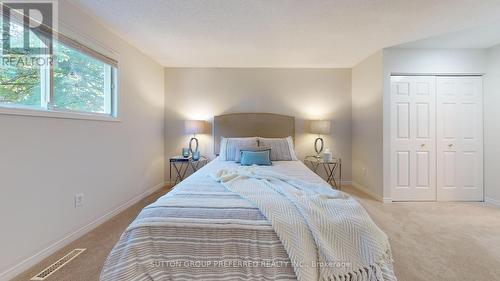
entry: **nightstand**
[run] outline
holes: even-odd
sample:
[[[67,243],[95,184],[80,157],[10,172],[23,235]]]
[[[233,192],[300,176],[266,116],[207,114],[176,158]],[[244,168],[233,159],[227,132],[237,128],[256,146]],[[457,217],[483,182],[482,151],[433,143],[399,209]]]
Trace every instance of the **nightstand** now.
[[[193,160],[192,157],[175,156],[170,158],[170,183],[172,183],[172,169],[175,173],[175,180],[172,185],[175,185],[180,182],[186,178],[187,171],[191,168],[193,173],[198,170],[209,162],[209,159],[203,156],[202,156],[197,160]]]
[[[304,159],[304,163],[314,172],[319,175],[321,169],[323,169],[327,177],[326,181],[333,187],[337,189],[341,190],[342,172],[342,160],[339,158],[333,158],[332,161],[325,161],[322,157],[312,156],[308,156]],[[338,178],[336,181],[336,177]]]

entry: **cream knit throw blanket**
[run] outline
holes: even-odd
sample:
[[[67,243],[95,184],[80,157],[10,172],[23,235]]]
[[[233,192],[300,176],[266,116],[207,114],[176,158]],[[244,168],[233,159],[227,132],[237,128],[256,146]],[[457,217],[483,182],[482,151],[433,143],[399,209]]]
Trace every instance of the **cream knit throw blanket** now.
[[[379,229],[359,203],[345,193],[337,191],[322,185],[314,185],[257,167],[243,167],[233,170],[220,170],[215,174],[209,175],[214,179],[220,182],[229,190],[254,203],[271,223],[289,256],[299,281],[325,280],[340,281],[377,281],[396,280],[392,267],[392,260],[389,242],[385,234]]]

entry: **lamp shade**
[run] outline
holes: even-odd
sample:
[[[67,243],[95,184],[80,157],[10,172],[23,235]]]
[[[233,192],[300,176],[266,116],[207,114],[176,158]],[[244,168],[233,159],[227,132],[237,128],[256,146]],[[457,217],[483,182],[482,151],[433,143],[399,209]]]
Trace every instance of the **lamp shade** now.
[[[207,122],[203,120],[186,120],[185,123],[185,132],[189,134],[201,134],[206,132],[207,128]]]
[[[330,134],[331,130],[331,121],[329,120],[312,120],[310,123],[310,133],[317,134],[324,134],[322,135]]]

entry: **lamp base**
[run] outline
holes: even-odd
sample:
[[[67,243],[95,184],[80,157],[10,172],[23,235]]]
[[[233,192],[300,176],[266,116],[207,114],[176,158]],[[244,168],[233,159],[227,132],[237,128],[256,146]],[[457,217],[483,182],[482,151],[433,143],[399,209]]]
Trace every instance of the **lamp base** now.
[[[324,142],[322,138],[321,137],[317,137],[319,138],[316,138],[314,145],[315,150],[317,154],[317,157],[319,157],[324,148]],[[318,144],[319,142],[320,146],[318,148]]]
[[[194,153],[192,152],[198,151],[199,143],[197,138],[193,137],[190,139],[189,146],[189,151],[190,151],[192,155]],[[195,143],[195,147],[193,150],[193,141]]]

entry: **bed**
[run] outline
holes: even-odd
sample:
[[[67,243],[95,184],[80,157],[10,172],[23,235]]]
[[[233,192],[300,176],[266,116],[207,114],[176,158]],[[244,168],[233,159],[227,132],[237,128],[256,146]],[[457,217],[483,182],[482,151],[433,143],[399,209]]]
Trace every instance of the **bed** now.
[[[331,233],[344,229],[331,244],[343,258],[335,260],[334,267],[345,267],[341,270],[333,269],[334,274],[341,271],[343,275],[326,275],[322,273],[323,264],[313,248],[316,241],[320,250],[320,245],[312,229],[306,234],[300,231],[308,227],[308,215],[296,222],[294,217],[301,217],[300,212],[288,214],[288,210],[294,209],[293,203],[281,198],[272,199],[267,209],[260,204],[274,195],[252,197],[236,190],[242,187],[233,180],[231,186],[213,178],[219,171],[240,171],[241,166],[233,161],[222,161],[217,158],[174,187],[172,191],[161,197],[154,203],[144,208],[123,234],[109,255],[101,274],[101,280],[316,280],[395,280],[387,238],[370,219],[362,207],[349,196],[339,191],[332,190],[328,184],[299,161],[275,161],[272,166],[248,168],[284,176],[299,185],[310,186],[319,191],[314,197],[331,196],[328,202],[333,202],[334,215],[324,216],[320,207],[321,218],[334,219],[321,222],[331,228]],[[280,115],[251,113],[223,115],[214,118],[214,141],[217,154],[221,136],[247,137],[251,136],[280,137],[294,136],[294,118]],[[377,261],[374,268],[370,263],[360,269],[352,264],[359,257]],[[297,256],[308,253],[314,254],[307,259],[309,264],[297,263]],[[286,205],[286,211],[276,209],[274,205],[280,205],[281,200]],[[290,230],[285,236],[278,226],[285,226]],[[356,240],[347,247],[339,240]],[[377,244],[375,252],[384,253],[379,257],[372,253],[373,244]],[[262,183],[263,179],[258,179],[253,183]],[[307,242],[306,236],[310,236],[312,242]],[[293,217],[280,216],[280,212]]]

